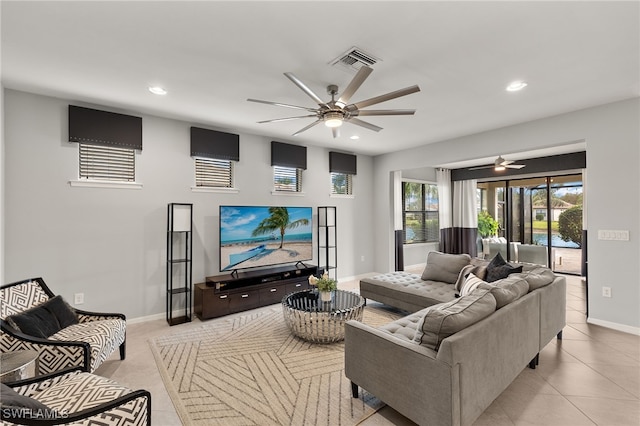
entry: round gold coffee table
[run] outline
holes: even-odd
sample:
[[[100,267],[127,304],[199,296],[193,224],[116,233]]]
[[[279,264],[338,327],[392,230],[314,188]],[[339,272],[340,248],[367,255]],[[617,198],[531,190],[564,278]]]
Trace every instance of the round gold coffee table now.
[[[340,341],[344,339],[344,326],[345,322],[352,319],[357,320],[362,320],[364,309],[365,299],[356,293],[336,289],[332,294],[331,301],[325,302],[320,300],[317,290],[304,290],[292,293],[284,297],[282,302],[284,319],[292,334],[304,340],[316,343],[331,343]]]

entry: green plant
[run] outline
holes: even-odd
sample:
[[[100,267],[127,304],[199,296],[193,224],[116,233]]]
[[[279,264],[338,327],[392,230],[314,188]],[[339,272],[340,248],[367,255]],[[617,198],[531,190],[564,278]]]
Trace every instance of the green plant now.
[[[319,279],[313,275],[309,276],[309,284],[317,287],[319,291],[332,291],[337,289],[337,281],[333,279],[329,278],[328,274],[326,271]]]
[[[583,216],[582,206],[576,206],[562,212],[559,216],[558,225],[559,235],[563,241],[573,241],[581,247],[582,243],[582,214]]]
[[[478,215],[478,232],[481,237],[485,238],[497,235],[499,227],[498,221],[494,218],[485,210],[482,210]]]

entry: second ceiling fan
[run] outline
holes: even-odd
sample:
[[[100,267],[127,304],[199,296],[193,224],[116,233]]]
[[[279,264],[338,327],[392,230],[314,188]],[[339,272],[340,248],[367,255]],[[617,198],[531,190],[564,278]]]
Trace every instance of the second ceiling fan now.
[[[496,171],[502,171],[508,168],[513,169],[520,169],[526,166],[523,164],[512,164],[516,162],[511,160],[505,160],[501,155],[495,160],[493,165],[474,167],[467,169],[470,170],[476,170],[492,168]]]
[[[338,99],[334,99],[338,94],[338,85],[328,85],[327,92],[331,97],[331,101],[325,102],[298,78],[289,72],[283,74],[315,101],[318,107],[314,108],[248,98],[248,101],[308,111],[312,114],[261,121],[257,123],[266,123],[286,121],[304,118],[316,118],[316,120],[293,134],[295,136],[323,122],[331,129],[334,138],[339,137],[339,128],[345,121],[377,132],[383,129],[356,117],[367,116],[413,115],[416,110],[410,109],[363,110],[363,108],[420,91],[420,88],[416,85],[358,102],[349,104],[351,98],[357,90],[371,73],[373,69],[363,65],[341,94]]]

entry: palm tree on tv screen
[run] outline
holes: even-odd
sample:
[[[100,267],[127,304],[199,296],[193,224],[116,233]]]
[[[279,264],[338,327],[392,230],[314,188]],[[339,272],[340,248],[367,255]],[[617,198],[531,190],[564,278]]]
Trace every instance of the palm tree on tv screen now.
[[[271,233],[279,230],[280,234],[280,249],[283,248],[285,234],[287,229],[293,229],[299,226],[308,224],[309,220],[304,218],[291,222],[288,211],[286,207],[269,207],[270,216],[262,220],[252,232],[252,236],[256,236]]]

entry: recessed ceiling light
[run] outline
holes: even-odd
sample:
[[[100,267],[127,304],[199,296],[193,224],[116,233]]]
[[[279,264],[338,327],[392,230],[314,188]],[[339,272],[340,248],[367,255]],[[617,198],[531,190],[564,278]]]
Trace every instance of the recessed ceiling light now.
[[[358,135],[354,135],[349,138],[353,140],[358,140],[359,138],[359,136]]]
[[[166,95],[167,93],[167,92],[164,88],[157,86],[151,86],[147,89],[152,93],[158,95]]]
[[[512,92],[521,90],[527,86],[527,83],[523,81],[515,81],[511,83],[506,87],[506,90]]]

